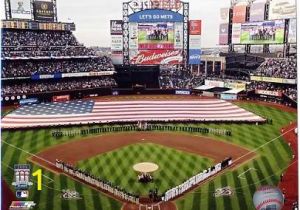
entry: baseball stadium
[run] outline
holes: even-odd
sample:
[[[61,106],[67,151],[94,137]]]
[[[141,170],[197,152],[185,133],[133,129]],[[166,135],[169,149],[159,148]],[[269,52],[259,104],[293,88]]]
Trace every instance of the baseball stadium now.
[[[82,12],[76,3],[68,9],[55,0],[5,0],[1,34],[1,209],[8,210],[231,210],[298,210],[297,77],[296,0],[234,0],[217,6],[217,18],[214,25],[209,25],[209,18],[199,14],[206,9],[199,1],[161,0],[137,0],[113,2],[120,5],[119,16],[99,14],[109,27],[96,36],[110,37],[110,47],[90,46],[80,41],[80,31],[91,33],[90,29],[85,28],[71,19],[59,20],[63,10],[75,16]],[[218,40],[214,47],[205,47],[209,30],[214,30]],[[110,5],[101,1],[101,5],[109,10]]]

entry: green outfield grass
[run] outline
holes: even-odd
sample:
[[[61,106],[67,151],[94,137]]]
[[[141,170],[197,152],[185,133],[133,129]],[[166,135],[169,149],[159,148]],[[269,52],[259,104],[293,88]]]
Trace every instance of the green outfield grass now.
[[[280,138],[263,147],[257,151],[258,157],[253,160],[246,163],[233,171],[228,171],[215,179],[203,185],[195,191],[190,193],[175,202],[179,210],[251,210],[255,210],[252,201],[252,196],[257,186],[268,184],[277,185],[281,173],[287,167],[292,155],[288,145]],[[29,198],[37,203],[40,210],[111,210],[117,210],[121,208],[121,203],[70,179],[64,176],[57,176],[50,172],[43,170],[43,174],[50,178],[43,177],[43,189],[41,192],[31,189]],[[273,124],[256,125],[242,124],[190,124],[190,126],[200,126],[229,129],[232,130],[232,136],[207,135],[216,139],[243,146],[249,149],[254,149],[264,144],[280,135],[280,128],[296,120],[296,113],[290,113],[266,106],[249,103],[236,103],[241,107],[265,117],[272,118]],[[31,153],[36,153],[48,147],[70,141],[80,140],[82,139],[64,137],[58,140],[51,136],[51,129],[41,129],[37,130],[17,131],[6,131],[2,133],[2,139],[8,143]],[[2,175],[9,184],[13,181],[13,170],[11,169],[15,163],[25,163],[29,155],[2,142]],[[60,190],[65,188],[74,189],[80,193],[83,199],[75,201],[62,201],[60,198]],[[225,197],[214,198],[213,194],[216,188],[231,186],[234,190],[234,194],[231,198]],[[237,177],[242,173],[251,168],[253,168],[250,172],[246,173],[241,179]],[[176,179],[177,174],[169,174],[168,180]],[[39,169],[35,165],[33,170]],[[116,168],[120,167],[116,162]]]
[[[79,162],[78,168],[88,171],[92,174],[107,180],[109,180],[113,183],[133,193],[147,196],[150,189],[158,188],[160,194],[171,188],[180,184],[186,180],[186,178],[195,175],[213,165],[213,161],[203,157],[155,144],[151,143],[140,143],[127,146],[117,150],[113,151]],[[151,162],[155,163],[159,166],[159,170],[153,173],[154,179],[153,183],[144,184],[137,182],[137,173],[132,169],[133,165],[142,162]]]

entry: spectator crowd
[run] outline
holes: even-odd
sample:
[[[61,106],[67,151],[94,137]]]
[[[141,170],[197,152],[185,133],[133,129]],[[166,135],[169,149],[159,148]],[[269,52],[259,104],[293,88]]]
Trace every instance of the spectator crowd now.
[[[67,56],[90,56],[94,55],[94,51],[86,48],[77,41],[75,37],[71,31],[46,31],[24,30],[3,30],[2,38],[1,42],[2,46],[2,57],[31,57],[46,56],[50,57]]]
[[[111,77],[103,77],[99,78],[84,78],[65,80],[44,81],[32,82],[34,81],[29,82],[25,82],[20,84],[3,85],[1,91],[2,97],[17,95],[28,94],[35,94],[51,92],[60,91],[65,91],[89,89],[96,88],[113,87],[117,86],[116,81]]]
[[[5,58],[9,57],[10,58],[14,58],[18,57],[22,58],[35,57],[53,57],[74,56],[95,56],[95,52],[92,50],[85,47],[77,46],[79,47],[72,47],[69,46],[65,47],[51,47],[47,49],[45,48],[32,48],[34,47],[26,48],[22,47],[12,48],[3,48],[1,54],[2,57]]]
[[[189,84],[193,77],[189,69],[186,69],[182,67],[172,66],[165,66],[160,69],[160,78],[159,76],[160,88],[163,89],[184,89],[189,87]]]
[[[254,90],[263,90],[270,91],[279,92],[284,94],[290,98],[295,101],[297,101],[297,86],[295,85],[280,84],[274,83],[262,82],[252,81],[248,86],[248,88],[247,88],[249,91]]]
[[[260,76],[289,79],[296,79],[297,77],[297,61],[296,57],[290,57],[288,58],[270,58],[265,61],[256,71],[254,74]]]
[[[8,46],[14,47],[21,46],[29,46],[27,47],[34,46],[44,47],[57,46],[78,46],[80,45],[71,31],[46,31],[24,30],[4,30],[2,36],[2,43],[1,43],[3,47]]]
[[[49,74],[60,73],[69,73],[86,72],[90,72],[109,71],[114,70],[114,68],[110,58],[106,56],[100,57],[87,59],[83,59],[53,60],[46,60],[38,61],[40,60],[30,61],[4,61],[3,64],[1,74],[2,78],[23,77],[29,77],[35,74],[45,75]]]

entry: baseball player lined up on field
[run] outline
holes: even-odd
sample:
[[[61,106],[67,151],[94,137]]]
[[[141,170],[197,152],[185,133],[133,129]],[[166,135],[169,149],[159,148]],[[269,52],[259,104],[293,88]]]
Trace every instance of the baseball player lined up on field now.
[[[89,174],[89,173],[73,167],[72,165],[63,162],[59,160],[56,160],[56,167],[62,170],[66,173],[83,181],[93,186],[101,189],[107,191],[115,196],[127,201],[128,201],[139,204],[139,196],[130,193],[125,191],[126,190],[122,189],[118,186],[114,186],[111,182],[103,180],[94,176]]]

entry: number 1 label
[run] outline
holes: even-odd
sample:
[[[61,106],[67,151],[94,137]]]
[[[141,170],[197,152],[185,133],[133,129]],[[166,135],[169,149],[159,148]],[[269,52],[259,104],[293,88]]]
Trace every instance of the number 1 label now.
[[[40,191],[42,190],[42,171],[43,170],[39,169],[32,174],[34,177],[37,176],[37,190]]]

